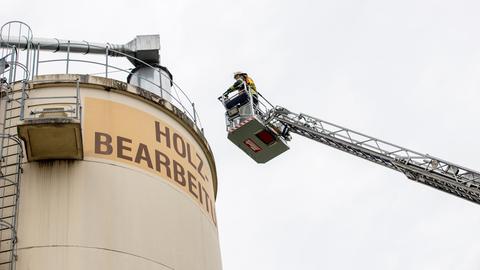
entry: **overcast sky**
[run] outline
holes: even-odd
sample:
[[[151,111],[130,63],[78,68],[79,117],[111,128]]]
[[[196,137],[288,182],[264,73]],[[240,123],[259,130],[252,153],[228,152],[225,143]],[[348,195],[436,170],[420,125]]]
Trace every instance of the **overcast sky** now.
[[[117,43],[127,42],[138,34],[161,34],[162,63],[171,70],[176,81],[195,101],[216,159],[219,178],[217,205],[220,241],[224,270],[262,269],[402,269],[435,269],[476,270],[480,268],[480,237],[477,233],[480,222],[480,206],[411,181],[401,174],[297,136],[290,142],[291,150],[264,165],[258,165],[226,139],[222,106],[216,99],[233,81],[231,77],[235,70],[247,71],[256,82],[258,90],[272,102],[296,112],[303,112],[412,149],[480,170],[480,128],[477,122],[480,114],[480,1],[410,0],[265,1],[255,0],[231,1],[161,1],[17,1],[3,1],[0,23],[20,19],[31,26],[35,36]]]

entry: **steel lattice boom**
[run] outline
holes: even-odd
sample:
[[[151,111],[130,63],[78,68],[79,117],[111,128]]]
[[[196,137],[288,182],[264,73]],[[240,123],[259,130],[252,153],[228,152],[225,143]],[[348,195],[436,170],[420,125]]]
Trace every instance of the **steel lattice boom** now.
[[[480,173],[475,171],[429,155],[419,153],[375,138],[304,114],[299,114],[293,113],[284,108],[277,106],[269,111],[266,122],[273,125],[280,123],[286,126],[287,130],[308,138],[389,168],[403,173],[410,179],[468,200],[475,203],[480,204]]]

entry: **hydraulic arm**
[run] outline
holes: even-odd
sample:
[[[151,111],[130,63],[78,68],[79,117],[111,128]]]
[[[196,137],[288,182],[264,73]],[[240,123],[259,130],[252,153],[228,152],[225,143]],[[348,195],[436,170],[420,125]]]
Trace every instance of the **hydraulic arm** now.
[[[279,122],[284,126],[284,130],[280,136],[287,138],[289,131],[370,161],[403,173],[410,179],[465,199],[480,205],[480,173],[475,171],[429,155],[416,152],[337,125],[303,114],[293,113],[284,108],[278,106],[269,110],[265,119],[266,126],[279,126]]]
[[[226,123],[228,134],[228,138],[248,155],[258,163],[265,163],[289,149],[287,143],[291,138],[290,133],[294,133],[362,158],[400,172],[406,175],[410,179],[475,203],[480,204],[480,173],[462,166],[425,154],[419,153],[337,125],[305,114],[297,114],[279,106],[275,107],[261,95],[258,104],[251,103],[252,98],[246,90],[232,97],[223,96],[219,98],[226,109]],[[246,102],[239,102],[238,95],[248,95],[243,100]]]

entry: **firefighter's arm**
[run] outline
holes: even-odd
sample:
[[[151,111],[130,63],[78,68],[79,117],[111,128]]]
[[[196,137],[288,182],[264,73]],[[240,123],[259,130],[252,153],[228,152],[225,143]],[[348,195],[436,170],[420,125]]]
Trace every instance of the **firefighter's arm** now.
[[[243,81],[241,80],[237,80],[231,87],[227,89],[225,93],[223,95],[225,96],[232,92],[236,90],[241,90],[243,87]]]

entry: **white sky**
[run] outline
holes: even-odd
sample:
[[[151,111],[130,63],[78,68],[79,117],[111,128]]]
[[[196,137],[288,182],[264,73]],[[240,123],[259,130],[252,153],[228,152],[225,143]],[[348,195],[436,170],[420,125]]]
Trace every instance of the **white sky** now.
[[[264,165],[256,164],[226,139],[222,106],[216,99],[232,82],[233,71],[243,70],[251,74],[260,92],[273,102],[296,112],[303,112],[403,146],[479,170],[480,128],[476,122],[480,113],[480,15],[480,1],[387,1],[383,0],[291,1],[141,1],[17,1],[3,1],[0,22],[23,20],[31,26],[35,36],[117,43],[127,42],[138,34],[161,34],[162,63],[171,70],[177,83],[195,100],[216,158],[219,178],[217,206],[220,239],[224,268],[229,270],[252,269],[457,269],[480,269],[480,236],[476,235],[480,220],[480,206],[410,181],[398,173],[295,135],[288,152]]]

